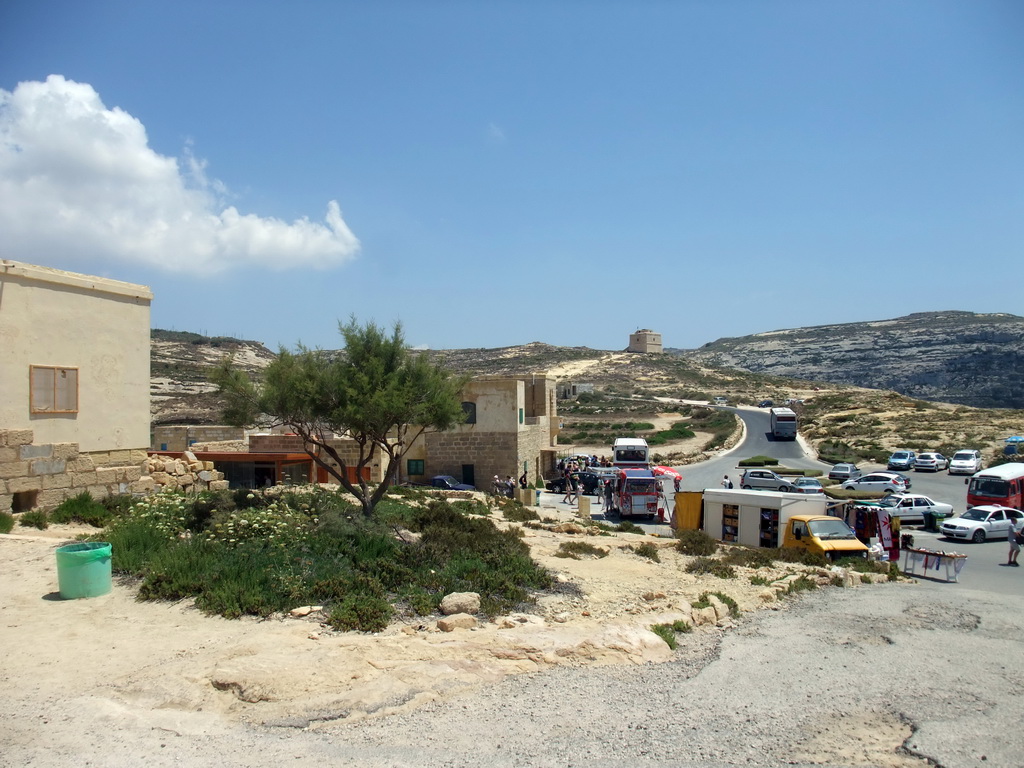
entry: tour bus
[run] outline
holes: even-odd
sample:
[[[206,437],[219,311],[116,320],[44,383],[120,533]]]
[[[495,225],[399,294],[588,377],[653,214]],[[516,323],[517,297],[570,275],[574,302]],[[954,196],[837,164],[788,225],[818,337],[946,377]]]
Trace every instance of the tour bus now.
[[[649,448],[647,442],[642,438],[617,438],[614,442],[612,450],[612,462],[615,467],[645,469],[649,468]]]
[[[1024,501],[1024,463],[1014,462],[984,469],[974,474],[969,481],[967,496],[967,508],[983,505],[1000,505],[1020,510]]]
[[[796,440],[798,422],[796,413],[789,408],[780,407],[770,409],[771,427],[771,432],[775,440]]]

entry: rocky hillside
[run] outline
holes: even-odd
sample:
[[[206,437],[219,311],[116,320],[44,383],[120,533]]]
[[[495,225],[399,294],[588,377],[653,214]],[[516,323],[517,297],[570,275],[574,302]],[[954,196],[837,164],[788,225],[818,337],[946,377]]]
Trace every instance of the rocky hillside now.
[[[251,373],[263,370],[276,355],[259,342],[242,340],[226,337],[208,337],[193,333],[155,329],[151,331],[151,421],[152,425],[171,424],[221,424],[221,403],[208,379],[209,371],[221,361],[225,355],[233,355],[237,363]]]
[[[753,372],[894,391],[915,398],[988,408],[1024,408],[1024,318],[1013,315],[947,311],[911,314],[897,319],[774,331],[742,337],[718,339],[695,351],[674,350],[677,354],[705,365],[735,368]]]

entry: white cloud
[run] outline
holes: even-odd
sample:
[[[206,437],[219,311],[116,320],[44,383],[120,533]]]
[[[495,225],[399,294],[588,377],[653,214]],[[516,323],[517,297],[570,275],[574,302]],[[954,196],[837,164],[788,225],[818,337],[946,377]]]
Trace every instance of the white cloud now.
[[[503,144],[506,140],[505,134],[502,128],[492,121],[488,126],[487,132],[488,140],[493,143]]]
[[[43,263],[54,260],[105,260],[142,263],[171,271],[202,267],[217,271],[244,265],[277,268],[334,266],[354,258],[360,243],[343,220],[337,201],[329,201],[323,224],[304,218],[291,222],[242,213],[224,202],[230,193],[221,182],[206,177],[206,163],[185,147],[182,160],[160,155],[149,147],[143,123],[119,108],[107,109],[94,88],[52,74],[45,82],[22,82],[11,93],[0,88],[0,246],[3,257]]]

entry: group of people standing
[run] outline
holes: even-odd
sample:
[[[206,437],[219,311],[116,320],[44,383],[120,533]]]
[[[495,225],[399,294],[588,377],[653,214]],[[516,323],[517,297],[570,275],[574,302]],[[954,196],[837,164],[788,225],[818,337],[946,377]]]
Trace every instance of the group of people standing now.
[[[494,475],[493,480],[492,493],[495,495],[506,496],[511,498],[515,496],[516,482],[511,475],[507,475],[505,480],[501,480],[499,475]],[[519,487],[524,489],[528,487],[528,480],[527,473],[523,472],[518,481]]]

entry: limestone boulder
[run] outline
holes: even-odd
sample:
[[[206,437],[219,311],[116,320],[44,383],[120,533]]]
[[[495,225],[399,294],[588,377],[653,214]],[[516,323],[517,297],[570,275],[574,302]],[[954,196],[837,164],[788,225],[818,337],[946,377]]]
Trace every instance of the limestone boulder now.
[[[477,621],[474,616],[464,613],[459,613],[442,618],[437,621],[437,628],[444,632],[451,632],[457,629],[469,629],[477,626]]]
[[[479,612],[480,608],[480,597],[478,593],[472,592],[462,592],[458,593],[450,593],[443,598],[440,605],[440,609],[441,613],[447,616],[455,614],[475,614]]]

